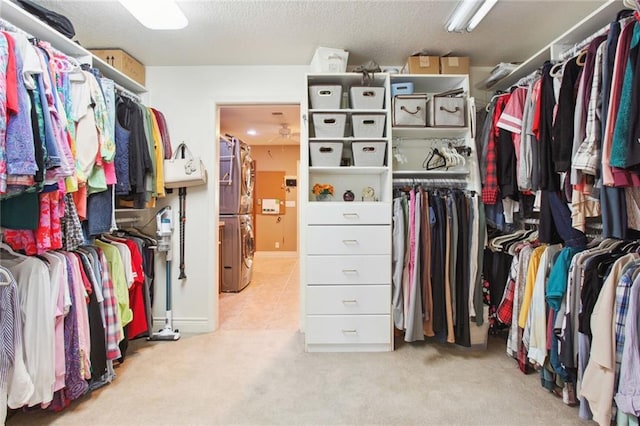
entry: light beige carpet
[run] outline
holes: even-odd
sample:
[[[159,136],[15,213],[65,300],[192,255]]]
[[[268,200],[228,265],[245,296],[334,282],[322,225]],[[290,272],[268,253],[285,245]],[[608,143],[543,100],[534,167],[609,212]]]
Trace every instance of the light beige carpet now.
[[[303,335],[296,330],[220,331],[210,334],[184,337],[178,342],[135,342],[133,352],[117,370],[118,376],[113,383],[76,402],[62,414],[41,412],[17,413],[8,421],[8,425],[54,424],[59,425],[137,425],[282,424],[289,425],[306,424],[323,425],[346,424],[445,425],[455,424],[478,425],[556,425],[585,424],[578,419],[576,408],[569,407],[540,387],[537,375],[526,376],[520,373],[515,362],[504,354],[504,341],[491,337],[488,352],[471,352],[440,344],[398,344],[396,351],[388,353],[338,354],[311,354],[303,352]]]
[[[18,412],[8,421],[8,425],[233,425],[293,425],[380,424],[405,425],[560,425],[585,424],[577,419],[577,409],[569,407],[540,387],[537,375],[526,376],[520,373],[515,362],[504,354],[505,342],[498,338],[490,338],[488,352],[473,352],[442,344],[408,344],[398,341],[395,352],[362,354],[309,354],[304,352],[304,336],[297,331],[299,314],[298,263],[296,258],[265,256],[258,253],[255,259],[253,281],[239,294],[220,294],[220,330],[212,334],[184,336],[177,342],[158,342],[134,341],[124,364],[116,369],[118,376],[114,382],[74,403],[64,413],[34,412]]]

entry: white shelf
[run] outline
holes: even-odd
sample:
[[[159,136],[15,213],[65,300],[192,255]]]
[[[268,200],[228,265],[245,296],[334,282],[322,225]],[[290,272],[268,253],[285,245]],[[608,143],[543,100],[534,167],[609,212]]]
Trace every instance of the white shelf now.
[[[320,141],[325,142],[337,141],[335,142],[346,141],[350,142],[357,141],[381,141],[385,142],[389,139],[385,137],[371,138],[361,138],[351,137],[329,138],[324,138],[312,137],[308,139],[311,142],[316,142]]]
[[[342,109],[311,109],[308,111],[312,114],[317,113],[339,113],[360,114],[387,114],[387,109],[362,109],[344,108]]]
[[[334,174],[357,175],[378,174],[382,174],[389,171],[389,167],[361,167],[355,166],[333,167],[315,167],[311,166],[309,169],[309,173],[320,174]]]
[[[392,130],[393,138],[411,138],[422,139],[431,137],[434,138],[461,138],[466,136],[469,130],[469,127],[448,127],[444,128],[440,127],[393,127]]]
[[[395,169],[393,173],[393,178],[428,177],[464,176],[469,176],[469,170],[462,170],[458,171],[454,170],[399,170]]]
[[[468,75],[464,74],[407,74],[394,74],[390,76],[391,84],[410,82],[414,83],[414,93],[439,93],[460,87],[467,91],[469,90],[468,85]],[[425,84],[428,84],[428,91],[425,90]]]
[[[6,0],[0,0],[0,17],[4,19],[21,30],[36,38],[50,43],[52,47],[69,56],[81,59],[91,58],[93,66],[99,69],[105,77],[113,80],[121,86],[130,91],[136,93],[141,93],[146,92],[146,88],[94,55],[88,50],[38,19],[24,10],[18,5]]]
[[[552,46],[559,45],[573,45],[584,40],[607,25],[614,20],[618,11],[624,8],[622,1],[618,0],[608,0],[601,6],[582,20],[521,64],[509,74],[487,90],[493,91],[498,90],[505,90],[517,83],[518,80],[530,74],[540,67],[545,61],[551,59],[551,52]]]

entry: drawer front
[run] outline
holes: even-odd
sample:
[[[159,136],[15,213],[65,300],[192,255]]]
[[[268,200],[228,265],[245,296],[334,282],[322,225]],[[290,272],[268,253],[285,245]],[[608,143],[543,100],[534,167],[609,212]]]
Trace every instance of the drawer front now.
[[[390,225],[392,220],[392,209],[390,203],[380,202],[357,202],[331,203],[313,202],[308,204],[306,211],[307,223],[311,225],[352,225],[385,224]]]
[[[354,314],[390,314],[391,298],[391,290],[389,286],[372,286],[368,285],[358,286],[348,286],[309,286],[306,290],[306,298],[307,314],[311,315],[316,314],[333,314],[337,315]]]
[[[324,316],[310,315],[306,317],[305,339],[307,344],[389,344],[391,341],[391,328],[390,315],[354,315]]]
[[[371,255],[367,256],[307,256],[307,284],[312,285],[353,284],[385,284],[390,285],[391,281],[391,259],[390,255]]]
[[[311,255],[333,254],[338,255],[342,254],[349,255],[372,254],[391,254],[391,230],[390,226],[311,226],[307,227],[307,253]]]

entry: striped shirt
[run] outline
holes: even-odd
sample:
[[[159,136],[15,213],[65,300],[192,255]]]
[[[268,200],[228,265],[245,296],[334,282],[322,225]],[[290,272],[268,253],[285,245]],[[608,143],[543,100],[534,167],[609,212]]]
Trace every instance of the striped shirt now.
[[[104,300],[104,308],[107,351],[107,360],[114,360],[121,357],[121,352],[118,344],[123,339],[122,329],[119,312],[117,308],[117,302],[110,274],[106,257],[101,249],[96,248],[100,260],[102,285],[102,289]]]

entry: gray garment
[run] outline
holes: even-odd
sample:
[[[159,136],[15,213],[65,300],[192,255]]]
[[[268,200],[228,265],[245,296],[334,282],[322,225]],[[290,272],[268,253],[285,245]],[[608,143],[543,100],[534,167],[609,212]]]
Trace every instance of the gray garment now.
[[[404,329],[403,304],[402,279],[404,265],[405,251],[405,218],[403,208],[402,198],[396,198],[393,202],[393,232],[392,236],[393,240],[392,265],[392,307],[393,321],[396,328],[400,330]]]
[[[517,179],[520,190],[528,190],[532,189],[532,172],[533,164],[532,140],[533,136],[531,131],[535,109],[531,99],[532,97],[533,82],[528,87],[524,105],[519,158],[519,166],[517,174]]]
[[[478,160],[480,166],[481,182],[484,187],[486,180],[486,161],[488,149],[488,143],[490,136],[492,128],[492,119],[494,112],[495,107],[495,103],[491,103],[491,105],[487,113],[482,130],[482,132],[479,137],[479,144],[483,150],[477,150],[477,152],[481,152],[481,156]]]
[[[415,196],[414,217],[409,219],[414,222],[415,236],[415,251],[409,254],[413,256],[414,262],[413,275],[409,277],[410,281],[409,309],[407,313],[407,323],[405,335],[405,341],[410,342],[424,340],[422,304],[421,285],[421,272],[420,268],[421,260],[420,244],[421,232],[421,196]]]
[[[475,203],[479,225],[479,234],[472,237],[478,238],[479,244],[478,243],[477,260],[478,268],[475,280],[475,284],[474,297],[473,301],[476,313],[476,325],[481,326],[484,322],[484,308],[483,295],[482,270],[484,255],[484,248],[486,240],[486,219],[484,205],[479,195],[474,194]]]
[[[457,263],[458,233],[457,208],[455,197],[449,195],[447,198],[447,214],[450,225],[450,238],[449,261],[449,285],[451,297],[451,305],[453,324],[456,325],[456,285],[457,271],[456,267]]]

